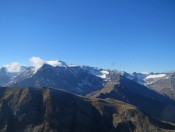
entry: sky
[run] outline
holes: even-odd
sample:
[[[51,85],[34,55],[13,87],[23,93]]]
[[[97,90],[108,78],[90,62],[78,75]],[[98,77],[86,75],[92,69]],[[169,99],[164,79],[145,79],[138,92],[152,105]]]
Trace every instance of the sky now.
[[[0,66],[6,65],[14,62],[18,62],[24,65],[31,65],[30,58],[35,57],[39,57],[46,61],[53,60],[60,60],[79,65],[86,65],[104,68],[123,70],[130,72],[156,72],[175,71],[175,0],[14,0],[0,0]]]

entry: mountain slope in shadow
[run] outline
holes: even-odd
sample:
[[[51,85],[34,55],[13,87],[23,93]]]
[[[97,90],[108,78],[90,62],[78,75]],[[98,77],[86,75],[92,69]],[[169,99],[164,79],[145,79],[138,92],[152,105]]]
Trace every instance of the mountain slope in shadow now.
[[[64,91],[46,88],[41,89],[29,88],[0,88],[0,131],[13,132],[27,131],[48,132],[106,132],[127,132],[138,131],[147,132],[152,131],[157,132],[161,130],[171,130],[175,129],[174,125],[156,120],[145,114],[135,107],[126,103],[115,100],[109,99],[91,99],[84,97],[77,96]]]
[[[175,122],[175,102],[167,97],[160,94],[134,81],[128,79],[122,76],[118,75],[113,81],[114,83],[109,85],[106,87],[89,95],[92,98],[101,98],[103,99],[110,98],[118,100],[123,101],[136,106],[141,109],[146,113],[156,118],[166,121],[171,122]]]

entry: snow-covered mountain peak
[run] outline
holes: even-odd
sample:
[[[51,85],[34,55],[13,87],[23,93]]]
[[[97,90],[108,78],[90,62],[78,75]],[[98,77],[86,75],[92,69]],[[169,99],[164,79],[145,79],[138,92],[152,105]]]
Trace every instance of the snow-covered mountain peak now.
[[[151,73],[149,72],[141,72],[141,74],[149,75]]]
[[[49,64],[55,67],[58,66],[63,67],[67,67],[66,63],[62,61],[57,60],[54,60],[46,62],[46,64]]]
[[[33,66],[33,69],[34,73],[35,73],[46,64],[51,66],[54,67],[76,67],[76,65],[64,62],[65,61],[57,60],[49,60],[49,61],[41,59],[42,58],[37,57],[34,57],[30,58],[30,60]]]
[[[106,69],[101,69],[101,68],[86,66],[84,65],[80,67],[85,70],[86,70],[92,74],[93,75],[101,78],[105,80],[107,80],[108,75],[110,74],[110,70]]]

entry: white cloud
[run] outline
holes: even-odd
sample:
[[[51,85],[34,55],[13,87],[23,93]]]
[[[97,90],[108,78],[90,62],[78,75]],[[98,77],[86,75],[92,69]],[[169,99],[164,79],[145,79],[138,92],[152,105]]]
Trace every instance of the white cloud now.
[[[36,71],[45,64],[48,64],[53,66],[56,67],[56,66],[65,67],[67,66],[66,63],[62,62],[58,60],[53,60],[47,61],[42,59],[38,57],[33,57],[29,59],[32,64],[34,64],[31,66],[33,66],[35,71]],[[13,62],[13,63],[3,66],[6,67],[7,71],[10,72],[22,72],[24,69],[21,64],[17,62]]]
[[[58,60],[54,60],[48,61],[42,59],[38,57],[33,57],[31,58],[30,59],[30,60],[33,64],[36,70],[40,68],[43,64],[47,64],[51,65],[55,67],[56,66],[65,66],[65,64],[64,64]]]
[[[22,67],[20,63],[16,62],[14,62],[12,63],[4,66],[6,67],[8,72],[21,72],[22,71]]]
[[[45,61],[38,57],[33,57],[31,58],[30,59],[30,60],[33,64],[36,69],[39,69],[45,62]]]

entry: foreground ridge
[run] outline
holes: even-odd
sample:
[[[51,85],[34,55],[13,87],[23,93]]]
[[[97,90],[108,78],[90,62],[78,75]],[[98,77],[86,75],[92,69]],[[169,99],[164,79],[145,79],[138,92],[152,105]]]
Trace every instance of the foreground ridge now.
[[[57,90],[49,88],[44,88],[40,89],[34,88],[12,88],[0,87],[0,131],[12,131],[16,132],[23,131],[42,131],[46,132],[50,131],[55,132],[57,131],[66,132],[118,132],[116,131],[124,132],[140,131],[144,132],[166,130],[171,130],[175,129],[175,126],[171,124],[162,122],[158,120],[154,119],[138,109],[138,108],[129,104],[119,101],[111,99],[98,99],[96,98],[92,99],[82,96],[78,96],[62,90]]]

